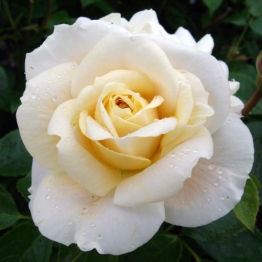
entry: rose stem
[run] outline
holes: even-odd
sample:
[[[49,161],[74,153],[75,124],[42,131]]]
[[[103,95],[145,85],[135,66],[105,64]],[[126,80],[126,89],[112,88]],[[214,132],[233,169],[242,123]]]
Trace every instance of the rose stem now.
[[[251,110],[252,110],[262,97],[262,93],[261,91],[257,89],[254,93],[250,99],[246,104],[242,110],[242,112],[241,112],[243,116],[243,117],[247,117]]]

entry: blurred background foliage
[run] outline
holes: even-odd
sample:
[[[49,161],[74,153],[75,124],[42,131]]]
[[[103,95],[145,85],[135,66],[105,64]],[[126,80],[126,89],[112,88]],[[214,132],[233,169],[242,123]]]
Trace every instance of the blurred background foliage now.
[[[134,252],[117,257],[109,255],[98,255],[96,251],[83,253],[74,245],[66,247],[53,242],[40,235],[37,228],[33,225],[28,207],[28,189],[30,181],[31,158],[22,144],[17,127],[15,115],[16,110],[20,103],[20,99],[25,87],[24,62],[26,53],[30,52],[39,46],[53,31],[54,25],[65,23],[71,24],[80,16],[85,16],[95,20],[113,12],[121,13],[123,17],[130,19],[133,14],[138,11],[152,8],[157,12],[160,22],[170,34],[180,26],[187,28],[197,40],[207,33],[211,34],[215,41],[213,53],[216,58],[227,62],[230,69],[230,80],[234,79],[242,84],[237,95],[243,102],[247,102],[256,89],[256,75],[255,60],[262,47],[262,0],[256,0],[147,0],[141,1],[107,0],[0,0],[0,184],[0,261],[24,261],[28,262],[49,261],[143,261],[178,261],[185,262],[196,261],[247,262],[262,261],[262,215],[260,203],[262,198],[261,182],[262,184],[262,102],[260,101],[249,116],[244,120],[253,135],[255,148],[255,160],[251,178],[248,182],[240,204],[226,216],[206,226],[191,229],[172,226],[164,223],[154,238]]]

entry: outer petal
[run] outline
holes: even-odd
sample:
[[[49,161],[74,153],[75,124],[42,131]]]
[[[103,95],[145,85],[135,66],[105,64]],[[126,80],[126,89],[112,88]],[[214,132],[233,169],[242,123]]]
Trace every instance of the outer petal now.
[[[223,126],[212,135],[214,143],[214,154],[210,161],[201,160],[193,170],[192,177],[186,181],[181,191],[174,197],[165,201],[166,213],[166,221],[173,224],[189,227],[201,226],[209,223],[225,215],[234,208],[235,205],[240,201],[248,175],[252,167],[254,149],[251,134],[247,128],[237,116],[231,115]]]
[[[148,23],[153,22],[159,24],[157,16],[155,11],[151,9],[150,10],[146,10],[135,13],[132,17],[129,22],[134,28],[136,30],[141,27]]]
[[[176,101],[178,93],[177,78],[172,66],[171,66],[170,62],[161,48],[153,42],[143,37],[137,36],[129,36],[126,34],[110,34],[97,44],[95,48],[90,52],[79,66],[72,82],[72,94],[75,98],[85,86],[93,84],[96,77],[101,76],[111,71],[119,69],[127,69],[139,71],[147,75],[155,87],[155,95],[158,95],[164,98],[164,102],[159,107],[159,111],[160,117],[169,117],[174,111],[176,105]]]
[[[115,204],[123,206],[135,206],[143,204],[158,202],[171,197],[177,194],[183,186],[185,180],[191,176],[192,169],[196,164],[200,157],[209,158],[212,156],[213,150],[212,140],[208,131],[203,127],[193,136],[179,145],[172,151],[170,152],[164,157],[138,174],[123,181],[117,187],[114,199]]]
[[[56,144],[59,140],[57,137],[48,135],[47,130],[49,122],[56,107],[65,101],[71,99],[71,80],[77,65],[74,61],[69,63],[61,64],[44,72],[27,82],[27,86],[22,98],[21,97],[22,105],[18,108],[17,115],[17,121],[22,139],[28,151],[36,160],[42,166],[49,169],[59,169]]]
[[[205,53],[211,54],[212,52],[212,50],[214,46],[214,42],[212,37],[208,34],[206,35],[199,40],[196,45],[197,49],[200,51],[207,52]]]
[[[214,109],[215,113],[213,116],[208,118],[205,125],[211,133],[215,132],[225,121],[229,113],[229,104],[230,106],[229,97],[229,85],[225,74],[221,66],[217,60],[212,56],[203,52],[199,51],[195,48],[183,45],[178,44],[168,39],[164,39],[160,37],[151,35],[146,35],[147,38],[149,38],[158,44],[164,51],[167,55],[170,61],[174,68],[179,69],[183,69],[197,76],[201,81],[205,89],[209,94],[209,105]]]
[[[59,64],[71,61],[75,61],[79,64],[83,59],[94,47],[101,39],[109,33],[116,32],[127,32],[124,28],[112,24],[107,22],[91,20],[81,17],[72,26],[63,24],[56,26],[53,34],[47,38],[45,42],[38,48],[26,56],[25,68],[27,80],[29,80],[40,73]]]
[[[132,208],[120,207],[113,204],[113,191],[101,198],[95,196],[87,191],[65,174],[52,173],[45,178],[35,193],[34,200],[31,206],[31,210],[34,221],[43,235],[55,241],[68,245],[72,243],[76,243],[82,251],[88,251],[94,248],[101,254],[107,253],[117,255],[129,252],[146,243],[157,231],[164,219],[164,211],[163,202]]]
[[[196,45],[196,41],[195,40],[192,36],[190,32],[186,29],[182,27],[179,27],[175,33],[174,35],[178,38],[183,45],[194,46]]]
[[[81,133],[71,125],[71,112],[75,100],[69,100],[58,107],[55,112],[49,124],[48,131],[50,135],[57,135],[61,138],[57,145],[58,151],[58,157],[59,163],[65,172],[90,192],[101,196],[107,193],[118,184],[121,178],[119,170],[111,167],[105,163],[99,161],[93,148],[89,140],[84,137]]]

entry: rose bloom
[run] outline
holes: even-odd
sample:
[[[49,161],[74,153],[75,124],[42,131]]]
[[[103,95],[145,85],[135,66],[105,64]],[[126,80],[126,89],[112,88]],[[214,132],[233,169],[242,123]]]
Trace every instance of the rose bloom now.
[[[228,69],[225,63],[217,61],[212,55],[213,40],[209,34],[196,42],[187,30],[181,27],[173,34],[168,34],[159,23],[154,10],[137,12],[128,22],[118,14],[111,14],[99,20],[80,18],[72,25],[59,25],[43,44],[26,57],[26,89],[21,99],[22,103],[17,112],[17,119],[22,139],[33,159],[30,208],[34,222],[44,236],[65,245],[76,243],[81,250],[88,251],[95,248],[99,253],[122,254],[133,250],[147,242],[156,233],[163,222],[188,227],[205,225],[227,214],[240,201],[253,161],[253,145],[250,133],[240,119],[243,103],[233,95],[238,89],[240,83],[228,81]]]

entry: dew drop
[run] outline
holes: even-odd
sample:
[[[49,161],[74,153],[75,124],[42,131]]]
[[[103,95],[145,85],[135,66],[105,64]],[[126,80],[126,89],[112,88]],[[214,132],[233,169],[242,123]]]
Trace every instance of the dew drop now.
[[[173,153],[171,154],[171,158],[173,158],[177,155],[174,153]]]
[[[219,173],[220,175],[224,173],[225,172],[221,169],[219,169],[218,171],[218,175]]]
[[[56,210],[58,207],[58,205],[55,205]]]
[[[198,151],[198,148],[196,146],[193,151],[195,153],[199,152]]]
[[[233,167],[235,167],[235,164],[232,164]]]
[[[32,92],[31,97],[32,99],[36,99],[37,96],[33,93]]]
[[[45,199],[50,199],[50,195],[48,194],[47,193],[45,197],[47,198]]]
[[[204,188],[203,191],[205,194],[207,192],[207,188]]]
[[[98,239],[102,239],[102,235],[100,234],[96,237],[98,237]]]
[[[83,208],[81,212],[81,214],[85,215],[86,214],[88,213],[88,209],[87,208]]]
[[[47,96],[49,94],[45,92],[44,95]]]
[[[187,202],[184,200],[183,199],[182,204],[185,204]]]
[[[46,191],[50,191],[50,188],[46,188]]]
[[[209,198],[207,198],[207,200],[209,203],[211,199]]]
[[[216,169],[216,165],[210,164],[208,165],[208,169],[212,171]]]
[[[64,70],[63,73],[64,74],[66,74],[68,72]]]
[[[93,223],[91,223],[91,227],[95,227],[95,224]]]
[[[70,220],[68,220],[67,224],[70,225],[72,225],[72,221]]]
[[[60,78],[61,78],[61,75],[60,74],[56,75]]]
[[[224,196],[226,195],[222,195],[221,197],[221,201],[222,199],[224,201],[226,197]]]
[[[57,96],[53,96],[52,100],[55,102],[56,100],[57,102]]]
[[[221,211],[223,209],[220,208],[217,210]]]
[[[135,245],[133,244],[132,243],[131,248],[135,248]]]
[[[212,184],[216,187],[217,187],[221,184],[217,181],[216,181]]]
[[[171,163],[170,166],[170,168],[173,168],[174,167],[174,163]]]

